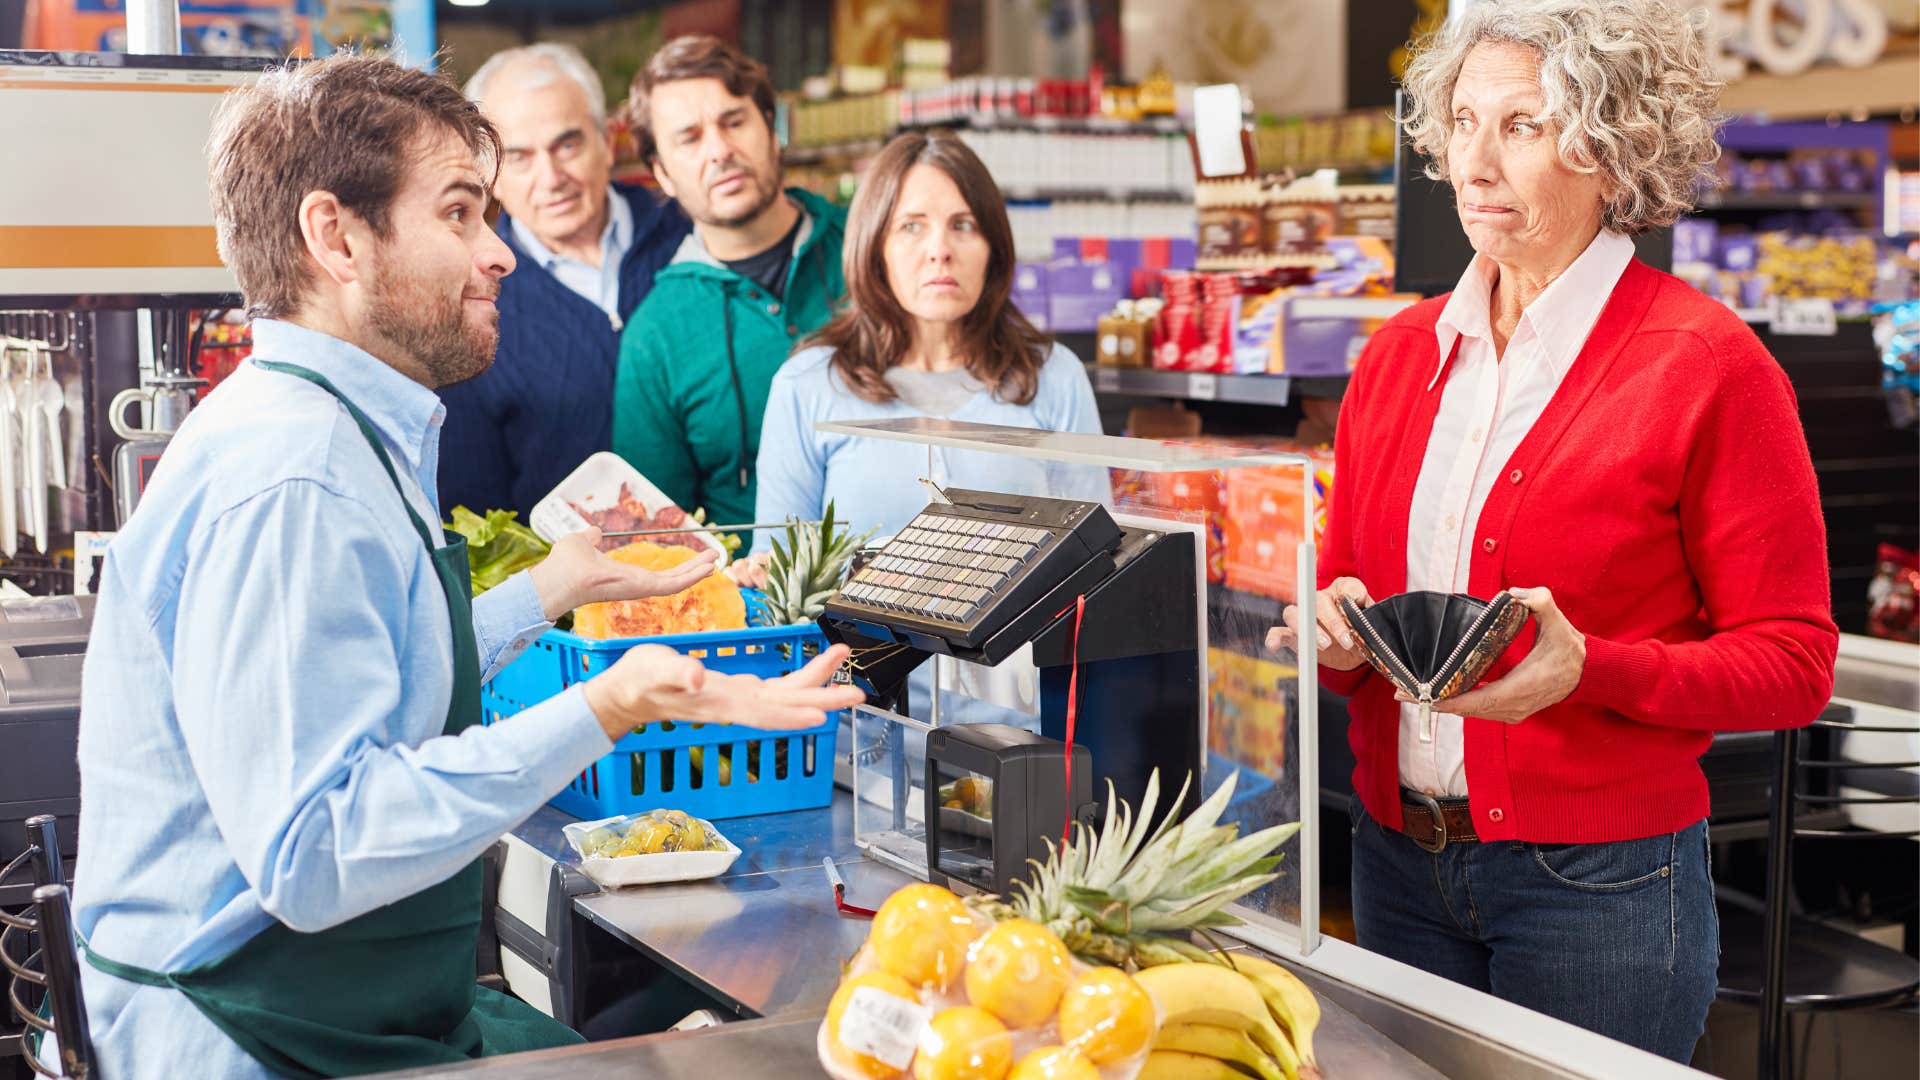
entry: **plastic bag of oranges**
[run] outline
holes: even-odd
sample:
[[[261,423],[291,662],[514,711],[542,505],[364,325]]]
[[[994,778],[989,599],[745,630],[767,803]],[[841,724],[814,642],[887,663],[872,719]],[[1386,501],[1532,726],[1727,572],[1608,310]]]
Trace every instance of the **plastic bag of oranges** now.
[[[1074,958],[1056,935],[1041,925],[1020,918],[997,923],[976,915],[947,889],[918,883],[898,890],[879,909],[868,937],[830,1003],[817,1040],[820,1062],[838,1080],[1123,1080],[1133,1080],[1145,1061],[1160,1022],[1153,1001],[1126,973],[1116,968],[1090,966]]]

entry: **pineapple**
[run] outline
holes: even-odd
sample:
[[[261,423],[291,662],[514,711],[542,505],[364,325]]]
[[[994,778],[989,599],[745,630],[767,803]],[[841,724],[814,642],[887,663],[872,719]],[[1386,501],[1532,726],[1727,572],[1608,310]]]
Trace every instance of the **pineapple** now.
[[[822,524],[789,522],[783,540],[774,540],[765,590],[775,625],[791,625],[811,621],[819,616],[827,600],[839,589],[841,576],[852,555],[872,535],[873,529],[856,537],[837,528],[834,505],[829,501]]]
[[[994,919],[1024,918],[1048,927],[1074,952],[1090,962],[1138,968],[1183,961],[1218,962],[1212,954],[1191,943],[1191,933],[1240,923],[1223,907],[1275,879],[1281,856],[1270,853],[1299,831],[1299,823],[1280,824],[1240,838],[1237,824],[1217,824],[1235,789],[1237,772],[1183,822],[1175,822],[1172,810],[1152,829],[1159,783],[1157,770],[1150,779],[1137,815],[1110,791],[1105,825],[1098,833],[1078,826],[1072,842],[1057,850],[1049,841],[1049,858],[1035,867],[1031,882],[1019,882],[1010,901],[989,900],[979,905]],[[1174,808],[1186,797],[1184,784]]]

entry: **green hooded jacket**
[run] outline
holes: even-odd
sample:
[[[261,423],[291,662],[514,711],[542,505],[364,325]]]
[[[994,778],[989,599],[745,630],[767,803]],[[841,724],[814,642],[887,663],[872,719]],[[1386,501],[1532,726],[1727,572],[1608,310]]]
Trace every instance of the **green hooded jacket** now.
[[[656,274],[652,288],[623,330],[614,390],[612,448],[684,510],[705,507],[708,522],[751,522],[757,495],[753,472],[772,378],[801,340],[828,321],[845,290],[841,261],[846,211],[804,190],[787,189],[804,214],[787,274],[784,301],[777,300],[754,282],[722,264],[708,252],[696,229],[683,243],[673,262]]]

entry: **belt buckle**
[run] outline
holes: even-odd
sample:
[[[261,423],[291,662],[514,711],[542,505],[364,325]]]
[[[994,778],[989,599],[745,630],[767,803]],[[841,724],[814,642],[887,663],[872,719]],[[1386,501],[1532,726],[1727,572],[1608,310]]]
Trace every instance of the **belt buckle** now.
[[[1449,839],[1444,814],[1435,797],[1420,791],[1410,791],[1414,798],[1429,810],[1435,829],[1435,842],[1431,845],[1409,836],[1417,846],[1430,853],[1439,853],[1448,845]]]

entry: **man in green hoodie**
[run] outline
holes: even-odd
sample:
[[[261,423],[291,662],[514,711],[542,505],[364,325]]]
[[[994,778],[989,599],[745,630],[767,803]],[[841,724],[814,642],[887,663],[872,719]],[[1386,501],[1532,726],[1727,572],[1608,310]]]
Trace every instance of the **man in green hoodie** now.
[[[711,522],[749,522],[755,506],[754,466],[771,379],[800,341],[827,321],[845,288],[840,265],[845,211],[801,189],[781,189],[780,149],[774,131],[774,92],[765,67],[717,38],[701,35],[678,38],[664,45],[635,77],[629,107],[644,155],[661,187],[692,219],[694,228],[623,330],[614,399],[612,448],[684,509],[704,507]]]

